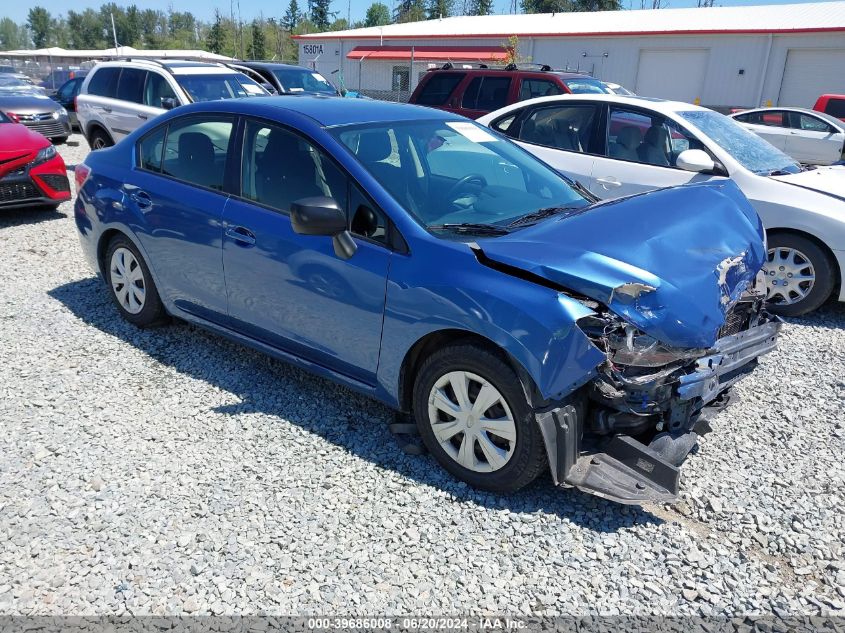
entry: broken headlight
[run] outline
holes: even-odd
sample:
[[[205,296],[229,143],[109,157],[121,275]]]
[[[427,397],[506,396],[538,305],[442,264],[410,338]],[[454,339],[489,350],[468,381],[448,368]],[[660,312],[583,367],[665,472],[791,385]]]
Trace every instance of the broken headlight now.
[[[679,348],[667,345],[627,323],[615,315],[607,313],[602,315],[593,315],[579,319],[578,325],[596,345],[606,353],[609,362],[614,365],[645,367],[661,367],[678,361],[695,359],[706,355],[707,350],[692,348]]]

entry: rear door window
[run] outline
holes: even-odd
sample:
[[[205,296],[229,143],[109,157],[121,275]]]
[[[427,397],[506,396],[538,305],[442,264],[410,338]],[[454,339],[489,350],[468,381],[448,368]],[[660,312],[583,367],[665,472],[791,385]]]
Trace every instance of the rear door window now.
[[[434,73],[424,85],[416,100],[416,104],[433,106],[445,104],[456,87],[464,77],[465,73],[445,73]]]
[[[121,100],[141,104],[147,72],[145,70],[134,68],[124,68],[120,75],[117,91],[117,98]]]
[[[598,106],[585,104],[581,105],[568,105],[537,108],[531,112],[523,122],[518,139],[530,143],[567,151],[582,152],[589,151],[590,142],[593,136],[598,115]]]
[[[835,131],[829,124],[814,116],[802,113],[792,112],[790,116],[791,127],[802,130],[807,131],[827,133],[835,133]]]
[[[229,160],[233,126],[233,119],[217,116],[199,117],[193,116],[188,118],[178,119],[169,125],[165,143],[161,172],[172,177],[197,186],[220,191],[224,189],[225,175]]]
[[[500,108],[507,104],[507,99],[512,77],[479,76],[473,79],[465,91],[461,105],[464,109],[487,111],[492,111]]]
[[[117,91],[117,87],[120,71],[120,67],[107,67],[96,70],[88,85],[88,93],[92,95],[114,98]]]
[[[562,94],[563,91],[558,84],[553,81],[545,79],[523,79],[521,85],[519,99],[520,101],[545,96],[552,96]]]

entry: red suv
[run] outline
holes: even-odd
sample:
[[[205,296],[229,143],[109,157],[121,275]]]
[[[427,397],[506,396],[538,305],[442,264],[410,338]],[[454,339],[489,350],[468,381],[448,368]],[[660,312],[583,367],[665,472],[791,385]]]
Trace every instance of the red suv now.
[[[813,108],[816,111],[822,112],[845,121],[845,95],[826,94],[819,97]]]
[[[456,68],[450,62],[439,69],[432,69],[423,76],[410,98],[409,103],[439,108],[474,119],[510,104],[531,98],[571,93],[613,93],[603,82],[588,75],[553,70],[548,66],[542,65],[533,70],[524,70],[512,64],[502,69],[482,68]]]

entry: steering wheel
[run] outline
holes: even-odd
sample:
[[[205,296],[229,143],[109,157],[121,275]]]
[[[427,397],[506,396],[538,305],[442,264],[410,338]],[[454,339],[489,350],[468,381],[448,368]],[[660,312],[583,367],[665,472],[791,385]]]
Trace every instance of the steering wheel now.
[[[465,176],[455,183],[449,190],[446,195],[446,200],[452,201],[456,198],[458,193],[468,186],[471,183],[477,183],[481,188],[486,187],[488,183],[483,175],[476,173],[472,173]]]

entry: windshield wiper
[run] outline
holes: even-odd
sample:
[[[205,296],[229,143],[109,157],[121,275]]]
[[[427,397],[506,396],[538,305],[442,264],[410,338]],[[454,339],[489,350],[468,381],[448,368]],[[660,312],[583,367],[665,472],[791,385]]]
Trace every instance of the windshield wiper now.
[[[782,169],[774,169],[765,174],[768,176],[778,176],[791,175],[792,173],[793,172],[789,172]]]
[[[493,235],[501,235],[509,233],[509,229],[503,226],[499,226],[490,224],[478,223],[447,223],[427,226],[429,230],[447,230],[459,233],[486,234]]]
[[[568,206],[557,206],[542,208],[518,218],[507,225],[509,227],[515,227],[535,223],[541,219],[569,211],[585,209],[587,206],[575,205]]]

